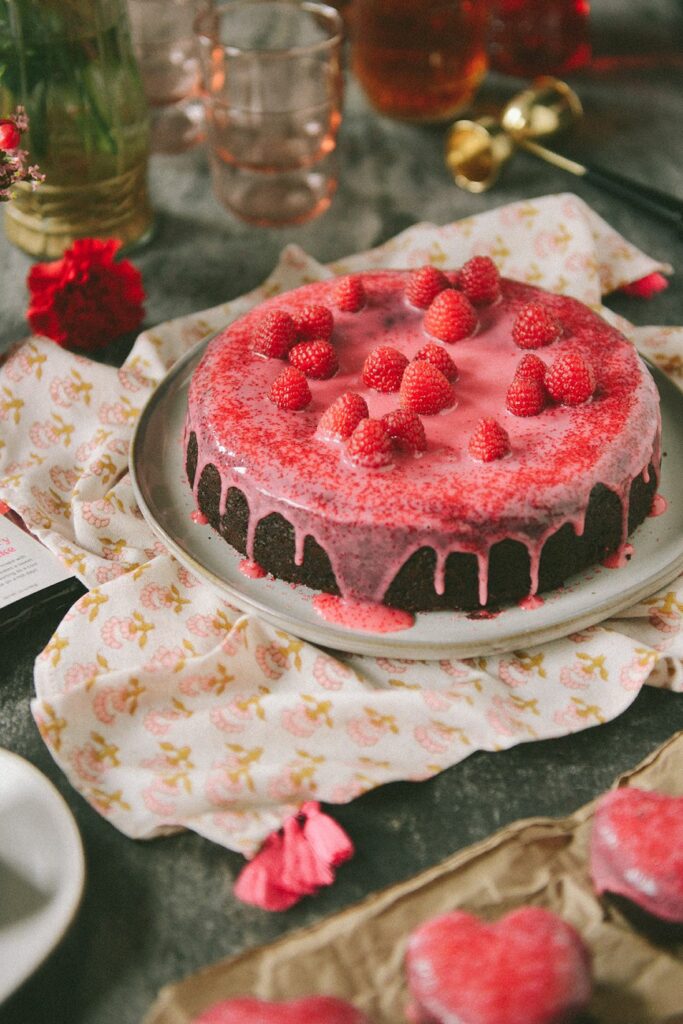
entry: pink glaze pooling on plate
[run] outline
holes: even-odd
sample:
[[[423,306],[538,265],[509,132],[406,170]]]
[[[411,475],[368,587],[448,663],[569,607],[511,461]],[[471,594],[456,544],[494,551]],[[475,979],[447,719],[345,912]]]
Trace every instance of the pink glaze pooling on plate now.
[[[544,605],[544,600],[540,597],[536,595],[530,595],[527,597],[522,599],[518,602],[518,606],[524,610],[528,611],[531,610],[536,610]]]
[[[622,544],[617,550],[606,557],[601,563],[605,567],[611,569],[620,568],[624,567],[628,562],[633,554],[634,549],[632,544],[627,542]]]
[[[246,577],[252,579],[259,579],[265,577],[267,574],[266,570],[258,563],[252,560],[246,558],[241,560],[238,567],[240,572]]]
[[[531,565],[530,596],[537,592],[540,555],[547,538],[567,522],[581,535],[590,494],[597,482],[610,487],[621,501],[624,543],[627,535],[629,490],[634,479],[659,464],[659,406],[655,384],[624,337],[578,301],[502,279],[502,302],[478,308],[479,328],[471,337],[445,347],[457,364],[456,406],[437,415],[423,417],[428,449],[418,457],[398,453],[392,467],[379,471],[353,466],[345,456],[345,446],[315,435],[321,414],[346,390],[364,396],[373,418],[399,407],[398,394],[380,394],[362,384],[361,371],[367,354],[381,344],[393,345],[411,359],[426,342],[422,314],[404,301],[405,272],[391,271],[362,275],[368,302],[358,314],[335,311],[333,339],[339,357],[340,371],[327,381],[310,381],[313,402],[301,412],[280,411],[267,397],[284,362],[255,356],[249,347],[252,331],[266,310],[275,308],[293,312],[308,303],[332,304],[333,281],[308,285],[272,299],[235,322],[209,346],[191,382],[185,435],[194,432],[199,443],[194,496],[203,470],[210,462],[219,470],[222,486],[220,510],[224,511],[229,487],[238,487],[247,499],[250,513],[245,554],[253,561],[256,526],[267,514],[280,513],[294,528],[297,561],[302,559],[306,535],[314,538],[327,553],[342,597],[380,603],[400,567],[421,546],[436,551],[435,590],[443,591],[446,559],[451,552],[473,552],[479,563],[479,604],[486,605],[489,549],[507,537],[527,545]],[[548,364],[568,349],[578,349],[596,371],[597,389],[592,401],[579,406],[550,406],[536,417],[516,417],[505,410],[505,393],[523,353],[511,340],[511,328],[518,308],[540,295],[564,326],[562,338],[539,352]],[[511,456],[483,464],[467,455],[467,440],[481,417],[496,417],[511,436]]]
[[[657,517],[665,513],[668,508],[668,501],[659,493],[655,495],[649,515],[652,517]]]
[[[199,525],[206,525],[208,521],[207,517],[199,509],[196,509],[191,513],[190,517],[193,522]]]
[[[313,598],[313,608],[328,623],[350,629],[376,633],[387,633],[400,631],[411,628],[416,620],[412,613],[377,603],[348,598],[341,598],[330,594],[320,593]]]

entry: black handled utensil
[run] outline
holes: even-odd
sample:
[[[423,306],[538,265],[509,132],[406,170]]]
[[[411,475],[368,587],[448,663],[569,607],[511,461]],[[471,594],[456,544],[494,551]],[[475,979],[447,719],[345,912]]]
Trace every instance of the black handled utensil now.
[[[683,232],[683,200],[660,190],[629,178],[611,170],[594,164],[583,164],[567,158],[531,139],[516,139],[517,146],[550,164],[601,188],[613,195],[626,200],[643,211],[659,219],[667,222]]]
[[[461,188],[477,193],[485,191],[493,185],[501,168],[518,147],[561,170],[584,179],[683,232],[683,199],[679,198],[601,166],[581,163],[563,156],[539,141],[562,133],[581,119],[583,110],[579,97],[566,82],[550,77],[536,79],[532,86],[515,95],[506,105],[499,120],[491,117],[482,117],[475,121],[460,120],[452,126],[446,138],[446,162],[456,182]]]

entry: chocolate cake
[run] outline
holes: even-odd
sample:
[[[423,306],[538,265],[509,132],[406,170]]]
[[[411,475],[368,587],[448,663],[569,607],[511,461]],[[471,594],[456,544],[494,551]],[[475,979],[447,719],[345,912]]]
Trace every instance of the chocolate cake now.
[[[660,459],[660,418],[656,386],[630,342],[579,301],[502,278],[488,292],[462,270],[441,276],[433,298],[414,271],[386,271],[307,285],[269,300],[233,323],[209,345],[191,380],[185,434],[187,476],[199,510],[224,540],[275,576],[344,597],[413,610],[495,607],[555,588],[581,569],[623,550],[627,537],[649,513],[658,482]],[[332,415],[349,394],[368,411],[355,423]],[[409,425],[395,426],[398,409]]]

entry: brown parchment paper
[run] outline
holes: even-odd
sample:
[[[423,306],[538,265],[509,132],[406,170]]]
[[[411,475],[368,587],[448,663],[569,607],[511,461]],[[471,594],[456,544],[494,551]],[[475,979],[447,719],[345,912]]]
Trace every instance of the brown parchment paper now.
[[[407,1000],[402,968],[407,935],[428,917],[460,907],[492,920],[525,903],[551,908],[578,929],[593,952],[596,985],[590,1015],[601,1024],[655,1024],[683,1010],[683,944],[655,942],[631,926],[610,900],[599,900],[593,893],[587,870],[587,851],[594,801],[565,819],[528,819],[514,823],[405,882],[390,887],[337,914],[267,945],[219,962],[161,991],[143,1024],[188,1024],[195,1015],[216,1001],[241,994],[253,994],[265,999],[284,1000],[311,994],[328,994],[346,998],[365,1011],[375,1024],[402,1024]],[[683,796],[683,731],[675,735],[637,767],[617,780],[615,786],[632,785]]]

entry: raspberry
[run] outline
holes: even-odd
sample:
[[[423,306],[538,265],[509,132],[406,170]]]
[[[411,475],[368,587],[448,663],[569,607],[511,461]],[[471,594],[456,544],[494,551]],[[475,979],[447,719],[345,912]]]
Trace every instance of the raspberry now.
[[[424,427],[418,415],[411,411],[404,409],[397,409],[385,415],[382,419],[386,426],[390,436],[397,448],[413,453],[426,450],[427,442]]]
[[[336,350],[327,340],[313,340],[298,343],[290,350],[288,358],[290,363],[302,371],[307,377],[322,380],[332,377],[338,371],[338,362]]]
[[[465,338],[473,332],[477,324],[477,315],[468,298],[462,293],[452,289],[448,289],[438,294],[425,314],[424,327],[428,334],[444,342],[453,343]]]
[[[596,384],[594,371],[590,365],[586,362],[578,351],[569,351],[560,355],[550,367],[545,378],[545,385],[548,392],[554,400],[565,405],[578,405],[588,400],[594,393]]]
[[[340,311],[349,312],[357,312],[366,304],[367,298],[364,286],[361,277],[357,276],[348,276],[342,278],[336,283],[333,294],[334,301],[336,306]]]
[[[325,411],[319,422],[319,430],[324,433],[340,439],[346,439],[351,436],[361,420],[370,416],[367,404],[363,397],[353,392],[345,392]]]
[[[506,407],[514,415],[520,417],[527,417],[537,415],[543,410],[546,404],[546,394],[543,384],[536,379],[521,377],[516,375],[509,386],[506,396]]]
[[[510,452],[510,442],[508,432],[493,418],[486,417],[480,420],[468,443],[468,450],[470,455],[479,461],[488,462],[502,458]]]
[[[392,442],[386,426],[380,419],[364,418],[359,423],[348,442],[348,453],[352,460],[359,465],[371,468],[379,468],[390,465],[393,461],[392,454]]]
[[[292,366],[286,366],[273,383],[269,395],[270,400],[281,409],[290,410],[301,410],[309,404],[312,398],[309,386],[305,376],[302,371]]]
[[[405,294],[408,301],[414,306],[421,309],[427,309],[438,294],[450,285],[444,273],[430,265],[425,265],[419,269],[411,272],[406,283]]]
[[[332,334],[333,326],[333,314],[328,307],[321,305],[309,305],[303,307],[294,314],[294,320],[298,340],[329,340]]]
[[[476,256],[466,262],[459,271],[458,280],[459,287],[473,304],[486,304],[494,302],[500,296],[500,277],[496,264],[487,256]]]
[[[449,381],[455,381],[458,376],[458,371],[457,367],[446,350],[441,345],[431,342],[425,345],[416,355],[413,359],[426,361],[437,367]]]
[[[455,399],[453,388],[442,372],[430,362],[417,360],[406,368],[400,388],[400,400],[402,408],[424,415],[435,414],[453,404]]]
[[[517,346],[524,349],[533,349],[546,346],[557,340],[562,332],[561,326],[548,309],[540,303],[532,302],[522,308],[515,320],[512,330],[512,338]]]
[[[289,314],[281,310],[274,310],[265,314],[258,324],[252,336],[252,350],[261,355],[271,358],[284,358],[288,352],[295,339],[296,331],[294,320]]]
[[[369,354],[365,361],[362,372],[362,379],[367,386],[384,393],[395,392],[399,390],[404,371],[408,364],[407,356],[390,346],[380,346]]]
[[[523,356],[518,365],[515,371],[515,377],[520,377],[535,380],[543,384],[548,367],[538,356],[528,353]]]

